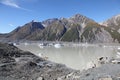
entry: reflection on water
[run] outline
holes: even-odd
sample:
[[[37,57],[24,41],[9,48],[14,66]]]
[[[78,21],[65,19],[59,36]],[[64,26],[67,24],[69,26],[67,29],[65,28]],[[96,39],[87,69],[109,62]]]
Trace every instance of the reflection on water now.
[[[104,56],[109,57],[115,57],[116,55],[116,53],[117,47],[113,47],[107,46],[109,47],[103,46],[78,46],[77,47],[73,46],[75,47],[71,46],[72,47],[68,46],[70,47],[66,46],[67,47],[63,46],[61,48],[49,47],[45,47],[41,48],[37,45],[39,44],[30,44],[28,45],[20,44],[18,47],[23,50],[32,51],[30,52],[37,54],[35,55],[39,55],[43,54],[43,56],[47,56],[48,58],[48,60],[50,60],[54,62],[65,64],[69,67],[76,69],[82,70],[84,67],[85,66],[91,61],[93,61],[99,58],[100,57]]]

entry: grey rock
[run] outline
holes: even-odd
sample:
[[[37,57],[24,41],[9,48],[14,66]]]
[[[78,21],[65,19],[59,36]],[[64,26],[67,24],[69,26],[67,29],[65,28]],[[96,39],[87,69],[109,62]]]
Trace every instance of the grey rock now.
[[[114,30],[118,29],[117,30],[120,28],[120,14],[118,15],[114,16],[111,18],[103,22],[102,25],[109,26],[110,27]]]

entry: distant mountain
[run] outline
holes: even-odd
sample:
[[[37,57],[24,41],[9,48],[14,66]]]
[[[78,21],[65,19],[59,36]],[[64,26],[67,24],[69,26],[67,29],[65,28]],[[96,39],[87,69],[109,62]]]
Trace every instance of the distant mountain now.
[[[114,16],[111,18],[103,22],[102,25],[106,26],[108,31],[110,32],[108,33],[112,33],[111,34],[115,41],[116,40],[120,42],[120,14],[115,16]]]
[[[78,24],[83,28],[89,23],[94,22],[95,22],[95,21],[89,18],[88,18],[85,16],[78,14],[77,14],[73,16],[68,19],[69,22]]]
[[[25,39],[26,37],[39,30],[40,31],[45,28],[43,26],[40,22],[36,22],[32,21],[33,22],[28,23],[23,26],[17,28],[11,32],[7,35],[7,38],[14,39],[19,39],[17,40],[21,39]]]
[[[86,17],[79,14],[77,14],[72,17],[67,19],[65,18],[55,19],[57,18],[53,19],[49,19],[45,21],[44,20],[44,25],[47,24],[47,28],[45,25],[46,28],[42,31],[42,34],[41,32],[36,34],[37,36],[38,34],[37,38],[35,35],[35,39],[33,34],[32,37],[29,38],[34,38],[34,40],[38,39],[38,40],[53,41],[57,41],[55,40],[60,41],[80,41],[79,36],[79,32],[82,32],[82,28],[86,26],[89,22],[94,22],[94,21]]]
[[[111,27],[113,30],[119,30],[120,28],[120,15],[115,15],[117,16],[114,16],[111,18],[107,20],[102,23],[103,25]],[[119,31],[119,33],[120,33],[120,32]]]
[[[52,41],[59,40],[63,35],[66,31],[66,29],[64,25],[59,21],[61,20],[57,20],[51,23],[46,27],[45,26],[45,30],[44,28],[41,32],[39,30],[36,34],[36,32],[29,36],[27,39],[34,40],[39,40]]]
[[[32,40],[51,41],[60,41],[77,42],[86,42],[93,43],[114,42],[120,42],[119,35],[120,37],[120,35],[117,30],[119,29],[117,28],[120,22],[118,18],[111,18],[113,19],[116,24],[110,23],[113,22],[112,20],[109,20],[102,23],[102,25],[99,24],[93,20],[82,15],[78,14],[75,15],[69,18],[59,18],[61,19],[56,18],[50,19],[40,22],[35,22],[33,21],[24,25],[24,26],[19,27],[12,31],[13,32],[8,33],[7,38],[9,38],[13,40],[19,40],[23,39]],[[115,26],[115,30],[114,28]]]
[[[6,34],[0,33],[0,38],[2,38],[8,35]]]

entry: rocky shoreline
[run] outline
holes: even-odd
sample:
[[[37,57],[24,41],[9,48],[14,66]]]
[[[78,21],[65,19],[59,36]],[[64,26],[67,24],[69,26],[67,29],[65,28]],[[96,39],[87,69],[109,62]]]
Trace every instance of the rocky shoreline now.
[[[0,80],[119,80],[120,78],[120,68],[119,59],[109,59],[108,63],[106,59],[105,61],[104,58],[99,58],[99,59],[101,66],[97,67],[96,66],[80,72],[79,70],[76,70],[69,68],[62,64],[58,64],[44,59],[37,56],[29,52],[26,52],[19,49],[11,44],[1,43],[0,44]]]

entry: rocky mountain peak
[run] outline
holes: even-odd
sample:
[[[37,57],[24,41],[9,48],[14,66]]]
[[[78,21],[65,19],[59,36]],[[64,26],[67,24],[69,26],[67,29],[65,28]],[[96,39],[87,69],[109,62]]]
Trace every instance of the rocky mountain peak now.
[[[52,19],[48,19],[44,21],[42,21],[42,25],[45,27],[46,27],[55,21],[59,20],[57,19],[59,18],[54,18]]]
[[[115,19],[120,19],[120,14],[113,17],[117,18]]]
[[[119,21],[120,23],[120,14],[115,16],[114,16],[111,18],[103,22],[102,25],[109,26],[119,26],[120,25]]]
[[[80,24],[83,29],[87,24],[91,22],[95,22],[95,21],[89,18],[87,18],[87,17],[80,14],[77,14],[73,16],[68,19],[69,22],[74,23]]]
[[[28,28],[33,29],[33,30],[38,28],[43,29],[44,29],[43,24],[42,26],[41,22],[35,22],[33,19],[32,21],[28,23],[21,27],[25,27]]]
[[[74,15],[68,19],[76,20],[77,21],[78,20],[79,21],[84,18],[88,18],[80,14],[75,14],[77,15]]]
[[[10,37],[12,39],[23,39],[30,35],[31,34],[37,31],[37,30],[41,30],[44,29],[43,24],[42,26],[41,22],[36,22],[32,20],[31,22],[27,23],[26,24],[22,26],[17,28],[11,32],[9,33],[7,37],[9,38]]]

